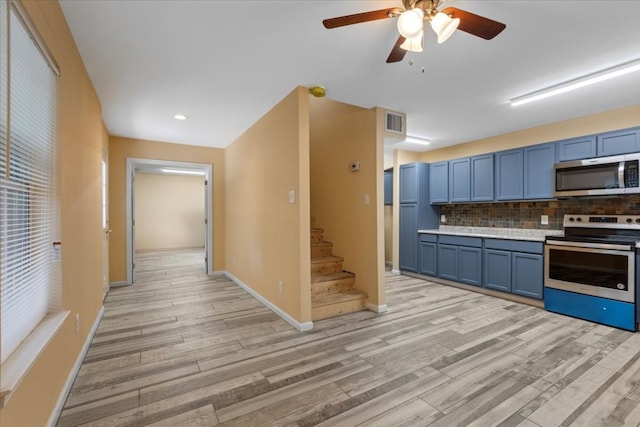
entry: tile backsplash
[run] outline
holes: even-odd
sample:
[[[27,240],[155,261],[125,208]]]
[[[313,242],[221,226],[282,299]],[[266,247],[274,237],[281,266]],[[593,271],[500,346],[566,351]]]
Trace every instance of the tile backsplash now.
[[[458,204],[440,205],[440,215],[446,215],[446,225],[509,228],[547,229],[562,229],[563,215],[568,214],[614,215],[640,215],[640,196],[633,196],[577,198],[560,200],[492,203]],[[548,215],[549,225],[541,225],[541,215]]]

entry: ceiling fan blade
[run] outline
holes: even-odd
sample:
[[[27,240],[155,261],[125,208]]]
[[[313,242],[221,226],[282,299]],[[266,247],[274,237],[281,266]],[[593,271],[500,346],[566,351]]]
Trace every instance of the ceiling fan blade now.
[[[323,25],[328,29],[349,25],[394,17],[398,15],[402,10],[398,8],[385,9],[372,11],[332,18],[323,20]]]
[[[407,51],[399,47],[405,41],[405,37],[399,36],[386,61],[386,63],[392,63],[402,61]]]
[[[449,7],[441,11],[453,18],[460,18],[460,23],[457,29],[461,30],[484,39],[489,40],[496,36],[506,28],[505,24],[481,16],[453,7]]]

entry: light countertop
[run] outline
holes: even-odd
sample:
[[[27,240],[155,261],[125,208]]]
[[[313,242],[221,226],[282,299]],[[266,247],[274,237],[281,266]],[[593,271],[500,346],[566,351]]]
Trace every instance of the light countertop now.
[[[444,225],[437,229],[418,230],[418,233],[431,234],[440,234],[487,238],[493,238],[515,240],[523,240],[544,242],[546,236],[563,236],[563,230],[518,229],[511,228],[476,227],[456,226],[448,226]]]

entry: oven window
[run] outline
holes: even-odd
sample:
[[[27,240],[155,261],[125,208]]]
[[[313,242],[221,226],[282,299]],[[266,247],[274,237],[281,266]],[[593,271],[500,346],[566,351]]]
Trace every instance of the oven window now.
[[[629,258],[625,255],[621,255],[565,250],[549,249],[549,278],[556,280],[573,283],[577,283],[624,291],[628,291],[628,262]]]

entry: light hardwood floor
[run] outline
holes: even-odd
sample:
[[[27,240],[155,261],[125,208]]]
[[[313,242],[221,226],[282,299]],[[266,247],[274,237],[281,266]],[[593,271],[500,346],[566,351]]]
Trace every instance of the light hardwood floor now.
[[[144,253],[138,258],[139,282],[130,287],[112,289],[106,299],[104,316],[58,422],[59,427],[83,425],[98,426],[269,426],[524,426],[640,426],[640,335],[551,313],[541,309],[404,276],[386,276],[388,313],[359,312],[314,323],[314,331],[299,333],[225,277],[206,277],[200,251]]]

